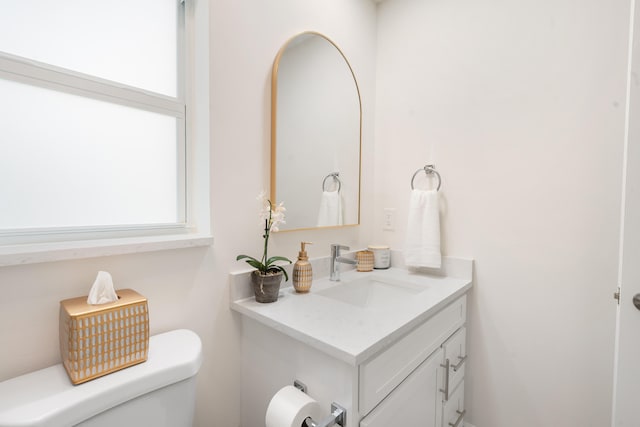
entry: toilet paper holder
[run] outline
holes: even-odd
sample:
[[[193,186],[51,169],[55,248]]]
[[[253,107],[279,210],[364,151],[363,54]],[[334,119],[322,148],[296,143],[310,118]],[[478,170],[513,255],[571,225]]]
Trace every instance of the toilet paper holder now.
[[[331,405],[331,415],[322,420],[318,422],[309,417],[306,418],[303,427],[328,427],[336,425],[343,427],[346,427],[346,409],[338,404],[334,402]],[[294,386],[298,389],[307,394],[307,386],[303,383],[297,380],[294,381]]]

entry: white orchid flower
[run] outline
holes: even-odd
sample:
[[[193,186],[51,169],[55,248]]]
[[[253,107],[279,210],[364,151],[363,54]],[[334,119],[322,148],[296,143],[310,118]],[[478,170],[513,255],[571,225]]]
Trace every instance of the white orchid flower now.
[[[240,260],[244,259],[248,263],[262,273],[265,274],[270,271],[281,271],[284,275],[287,281],[288,277],[286,270],[280,265],[274,263],[277,262],[291,262],[288,258],[280,256],[269,257],[267,253],[268,251],[268,243],[271,231],[279,231],[279,225],[285,223],[285,213],[286,209],[283,202],[275,205],[268,199],[264,190],[255,199],[261,202],[261,207],[259,211],[259,216],[265,228],[263,236],[264,242],[263,256],[259,259],[246,255],[238,255],[236,259]]]

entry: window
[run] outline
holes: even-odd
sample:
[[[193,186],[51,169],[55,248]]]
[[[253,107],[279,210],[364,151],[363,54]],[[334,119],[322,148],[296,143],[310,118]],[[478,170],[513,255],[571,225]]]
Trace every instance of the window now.
[[[0,23],[0,245],[145,235],[188,234],[194,231],[208,233],[208,192],[197,186],[207,182],[208,167],[198,167],[193,157],[204,152],[208,156],[208,120],[204,111],[208,102],[208,83],[201,77],[208,68],[208,32],[206,19],[199,18],[194,5],[177,0],[63,0],[22,0],[4,5]]]

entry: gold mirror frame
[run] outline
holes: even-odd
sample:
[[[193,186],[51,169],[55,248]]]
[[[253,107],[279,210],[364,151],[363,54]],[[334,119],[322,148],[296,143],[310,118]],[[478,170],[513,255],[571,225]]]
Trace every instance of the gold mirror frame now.
[[[281,202],[277,199],[277,185],[276,181],[277,165],[277,109],[278,87],[278,72],[281,59],[286,50],[294,40],[303,35],[313,35],[318,36],[329,42],[339,53],[345,62],[353,79],[358,99],[358,110],[359,116],[358,131],[359,135],[358,142],[358,182],[356,223],[339,225],[325,226],[314,226],[285,229],[279,231],[292,231],[348,227],[357,226],[360,224],[361,212],[361,194],[362,190],[361,186],[362,174],[362,102],[360,90],[355,74],[351,65],[344,53],[330,38],[318,32],[312,31],[304,31],[288,39],[279,50],[274,60],[271,79],[271,158],[270,187],[270,197],[273,203]]]

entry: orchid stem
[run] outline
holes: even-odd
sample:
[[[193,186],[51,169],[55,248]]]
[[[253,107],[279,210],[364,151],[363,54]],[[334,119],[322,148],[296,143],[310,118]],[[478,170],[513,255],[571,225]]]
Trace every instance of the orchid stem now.
[[[265,241],[262,262],[264,269],[263,273],[267,273],[269,267],[267,264],[267,259],[268,242],[270,234],[270,226],[272,219],[272,204],[270,200],[268,200],[269,206],[269,220],[265,219]]]

